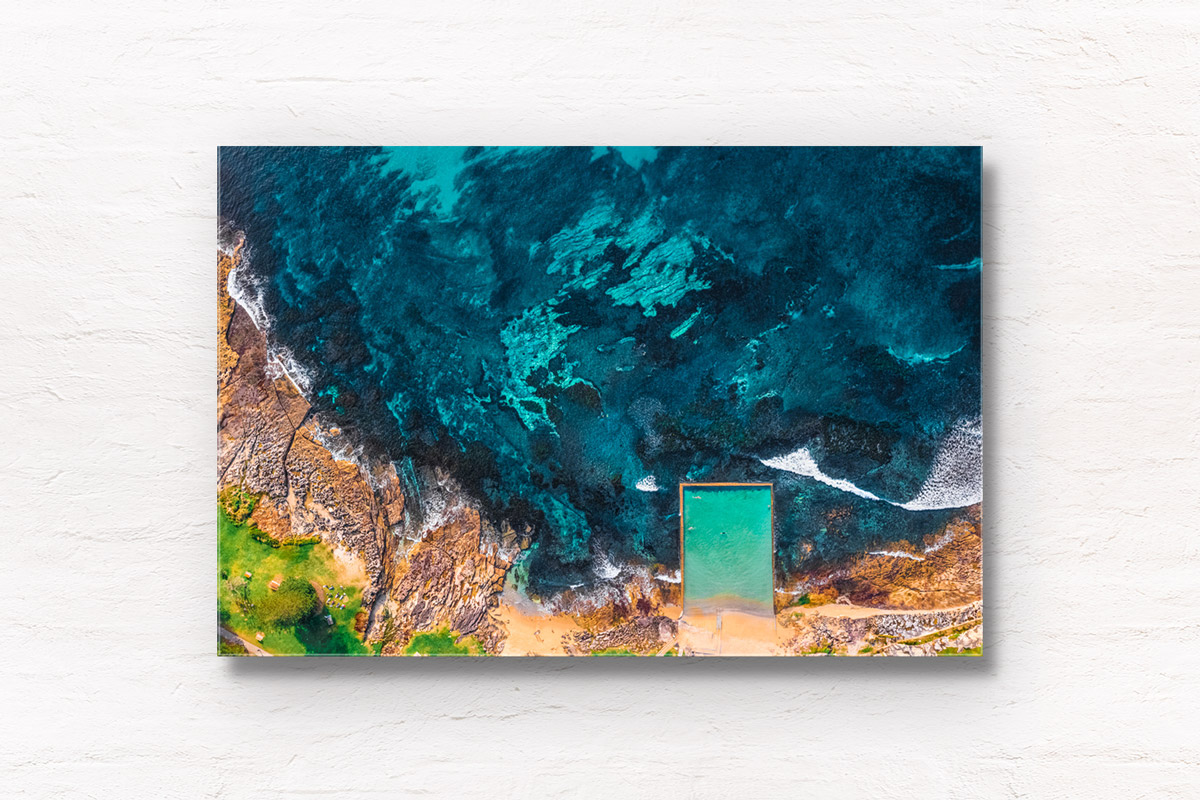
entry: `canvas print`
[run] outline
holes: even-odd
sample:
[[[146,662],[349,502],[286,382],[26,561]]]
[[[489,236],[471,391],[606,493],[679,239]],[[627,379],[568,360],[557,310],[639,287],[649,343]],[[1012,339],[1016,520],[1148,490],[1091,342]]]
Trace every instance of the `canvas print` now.
[[[227,655],[488,656],[969,656],[982,654],[981,157],[979,148],[605,147],[226,147],[219,150],[218,333],[218,650]]]

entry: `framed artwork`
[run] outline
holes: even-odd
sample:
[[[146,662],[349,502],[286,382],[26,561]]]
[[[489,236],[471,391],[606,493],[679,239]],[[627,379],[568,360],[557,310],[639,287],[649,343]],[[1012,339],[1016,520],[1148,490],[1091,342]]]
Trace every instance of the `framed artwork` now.
[[[495,656],[966,656],[982,654],[981,151],[973,147],[838,148],[776,147],[225,147],[219,151],[218,336],[218,649],[228,655]]]

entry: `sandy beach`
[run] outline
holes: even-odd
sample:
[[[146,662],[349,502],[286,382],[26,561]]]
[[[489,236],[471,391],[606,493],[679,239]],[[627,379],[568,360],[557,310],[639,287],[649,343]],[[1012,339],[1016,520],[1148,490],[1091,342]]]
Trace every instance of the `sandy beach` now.
[[[519,603],[505,602],[511,593],[505,592],[496,615],[507,634],[500,656],[563,656],[568,654],[563,642],[564,637],[583,630],[570,616],[563,614],[554,614],[527,607],[532,603]]]
[[[680,648],[685,655],[709,656],[765,656],[778,654],[778,646],[775,616],[723,609],[710,612],[689,611],[679,622]]]

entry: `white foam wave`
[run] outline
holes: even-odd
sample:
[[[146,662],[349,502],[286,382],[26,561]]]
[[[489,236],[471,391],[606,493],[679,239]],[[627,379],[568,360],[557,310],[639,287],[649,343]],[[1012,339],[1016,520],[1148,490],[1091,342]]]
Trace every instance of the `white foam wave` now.
[[[451,479],[439,470],[435,470],[432,474],[426,474],[422,486],[422,490],[417,497],[420,514],[420,525],[416,535],[419,539],[423,539],[431,532],[448,524],[462,515],[467,508],[460,487]]]
[[[650,595],[654,585],[649,566],[639,564],[627,563],[618,565],[602,553],[598,553],[593,565],[593,572],[603,579],[584,589],[585,584],[569,585],[570,593],[558,592],[547,598],[543,597],[543,607],[552,612],[586,613],[614,602],[627,602],[634,593],[643,597]],[[619,575],[620,581],[612,580]]]
[[[622,568],[616,564],[602,551],[597,551],[593,564],[593,572],[600,580],[611,580],[616,577],[622,572]]]
[[[312,372],[301,366],[295,359],[290,350],[281,346],[273,345],[268,348],[269,361],[266,370],[270,378],[287,377],[301,395],[309,400],[312,384]]]
[[[636,482],[635,487],[637,490],[645,492],[656,492],[660,489],[655,476],[651,474],[644,477]]]
[[[913,511],[957,508],[973,505],[982,501],[982,423],[980,419],[962,421],[951,429],[940,444],[933,466],[925,482],[915,497],[900,507]]]
[[[372,470],[371,465],[362,445],[356,445],[347,437],[342,435],[339,428],[327,429],[318,422],[313,429],[313,439],[328,451],[335,461],[352,464],[357,467],[363,478],[376,490],[382,489],[387,483],[383,480],[377,479]]]
[[[976,504],[982,501],[982,419],[962,420],[950,429],[940,444],[930,472],[914,499],[902,503],[888,500],[857,486],[851,481],[831,477],[822,472],[808,448],[804,446],[784,456],[759,460],[766,466],[811,478],[831,487],[868,499],[885,502],[910,511],[920,511],[959,508]]]
[[[941,536],[932,544],[924,548],[923,552],[927,555],[937,552],[953,539],[955,534],[952,532],[947,532]]]
[[[892,557],[899,558],[905,558],[917,561],[925,561],[923,557],[902,551],[869,551],[867,555]]]
[[[235,257],[245,244],[245,233],[227,220],[220,220],[218,228],[218,250],[226,256]]]
[[[257,329],[265,334],[269,329],[269,318],[265,310],[264,298],[261,282],[246,269],[244,261],[247,256],[243,256],[243,263],[229,271],[227,278],[226,288],[229,295],[247,314]]]
[[[764,465],[777,469],[788,471],[802,476],[811,478],[834,488],[871,500],[884,500],[878,496],[858,487],[850,481],[831,477],[822,472],[807,447],[802,447],[789,454],[774,458],[760,460]]]
[[[261,280],[246,268],[249,256],[243,244],[238,243],[237,248],[242,249],[241,262],[228,273],[226,287],[228,293],[237,305],[244,310],[254,326],[268,338],[271,330],[270,318],[265,309],[264,292]],[[273,379],[286,377],[306,399],[310,398],[312,383],[312,373],[300,365],[290,350],[281,345],[268,343],[268,362],[265,369],[267,376]]]
[[[654,581],[679,584],[683,580],[678,570],[671,574],[656,575],[649,564],[634,562],[618,562],[597,549],[593,557],[593,573],[602,579],[589,584],[579,583],[570,585],[564,590],[541,598],[541,608],[552,613],[586,613],[614,602],[629,603],[631,599],[650,597],[659,589]]]

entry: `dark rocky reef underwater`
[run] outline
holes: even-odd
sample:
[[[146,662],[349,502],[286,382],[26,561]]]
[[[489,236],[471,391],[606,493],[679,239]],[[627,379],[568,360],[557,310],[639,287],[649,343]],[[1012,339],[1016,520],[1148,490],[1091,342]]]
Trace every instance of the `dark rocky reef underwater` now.
[[[781,580],[886,542],[921,541],[953,516],[953,509],[910,510],[896,506],[919,495],[953,426],[980,416],[980,275],[979,150],[972,148],[545,148],[540,149],[222,148],[220,156],[221,218],[246,234],[247,249],[238,292],[263,315],[320,419],[336,424],[374,459],[394,461],[410,515],[433,514],[444,500],[424,476],[443,473],[494,523],[530,533],[536,546],[525,561],[529,591],[544,595],[604,578],[597,561],[678,565],[678,481],[770,481],[775,483],[777,565]],[[804,447],[830,480],[852,481],[858,493],[762,463]]]

